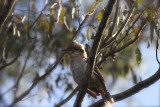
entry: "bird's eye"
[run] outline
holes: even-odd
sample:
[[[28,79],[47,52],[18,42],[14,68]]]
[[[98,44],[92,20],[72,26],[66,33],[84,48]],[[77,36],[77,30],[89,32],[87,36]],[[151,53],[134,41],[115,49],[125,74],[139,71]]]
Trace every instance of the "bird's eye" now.
[[[75,47],[74,50],[78,50],[79,49]]]
[[[80,52],[84,52],[84,50],[80,49]]]
[[[81,52],[83,52],[83,50],[79,48],[75,47],[74,50]]]

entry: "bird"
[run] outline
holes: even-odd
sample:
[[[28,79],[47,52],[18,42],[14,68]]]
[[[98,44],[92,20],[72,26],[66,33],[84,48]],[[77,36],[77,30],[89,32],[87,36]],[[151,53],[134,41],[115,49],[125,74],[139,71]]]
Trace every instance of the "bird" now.
[[[69,55],[69,59],[70,65],[71,70],[74,81],[80,86],[81,86],[88,81],[86,73],[87,61],[87,54],[86,52],[83,44],[78,42],[78,41],[75,40],[71,42],[66,49],[63,50],[65,53]],[[104,79],[98,67],[96,66],[95,66],[92,75],[91,73],[91,77],[88,83],[87,92],[90,95],[95,98],[97,98],[97,96],[101,95],[103,99],[104,100],[107,107],[111,107],[113,105],[114,101],[114,100],[106,88],[105,85]]]

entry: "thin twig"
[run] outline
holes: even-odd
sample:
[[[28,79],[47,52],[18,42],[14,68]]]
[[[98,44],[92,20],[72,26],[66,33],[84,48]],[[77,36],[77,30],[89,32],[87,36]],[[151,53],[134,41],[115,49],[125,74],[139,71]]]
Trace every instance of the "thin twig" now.
[[[139,36],[139,34],[144,27],[147,21],[145,20],[142,24],[140,28],[135,36],[135,38],[127,43],[127,44],[118,49],[113,50],[106,54],[102,59],[97,65],[100,66],[106,59],[108,57],[114,54],[123,50],[127,47],[134,43],[134,42],[138,40]]]
[[[118,52],[124,49],[130,45],[131,44],[135,42],[139,37],[140,32],[142,31],[146,24],[147,20],[146,19],[143,23],[142,21],[142,24],[137,33],[135,36],[135,38],[127,43],[127,44],[118,49],[117,49],[113,52]]]
[[[80,11],[79,8],[77,1],[75,1],[75,9],[77,12],[78,22],[80,27],[80,22],[79,11]]]
[[[116,9],[114,17],[112,26],[109,28],[109,30],[108,34],[105,39],[101,42],[100,49],[98,52],[97,56],[99,56],[103,51],[104,49],[105,48],[101,46],[112,36],[112,35],[116,22],[118,14],[119,6],[119,0],[117,0],[116,7]]]
[[[30,15],[30,0],[28,2],[28,26],[29,26],[29,22],[30,18],[29,13]],[[29,39],[30,37],[29,30],[31,29],[28,28],[27,33]]]
[[[11,0],[7,2],[6,3],[4,9],[5,10],[1,9],[3,12],[3,16],[1,16],[0,25],[0,39],[2,37],[4,32],[3,31],[5,27],[5,23],[6,24],[8,19],[10,16],[13,9],[15,5],[18,0]]]
[[[51,2],[53,0],[50,0],[41,11],[41,12],[37,18],[35,20],[29,27],[29,29],[31,29],[41,16],[43,13],[43,12]]]
[[[102,48],[103,48],[109,44],[119,36],[119,35],[122,31],[129,20],[132,15],[134,8],[130,10],[128,15],[125,20],[122,26],[117,32],[114,37],[110,39],[107,43],[103,42],[105,43],[102,43]]]
[[[35,78],[35,81],[34,79],[33,83],[30,88],[20,95],[18,96],[20,97],[15,98],[11,105],[8,106],[10,107],[14,106],[17,102],[24,98],[35,86],[42,80],[46,78],[52,71],[54,68],[55,70],[55,68],[59,63],[59,61],[60,63],[63,57],[63,54],[62,57],[56,62],[54,66],[50,67],[49,67],[44,71],[47,72],[40,77]]]
[[[158,49],[159,45],[158,41],[159,37],[159,31],[158,29],[158,33],[156,46],[156,59],[159,64],[160,67],[160,62],[158,58]]]
[[[18,89],[19,83],[21,79],[23,76],[27,63],[29,58],[31,54],[31,51],[34,46],[36,42],[34,42],[34,43],[30,48],[27,55],[22,68],[19,74],[18,75],[17,80],[14,86],[16,88],[15,93],[15,95]]]
[[[117,0],[116,8],[115,15],[114,17],[112,26],[109,28],[109,32],[105,39],[104,39],[103,43],[105,43],[112,35],[116,22],[118,14],[119,6],[119,0]]]
[[[160,79],[160,67],[159,67],[156,73],[150,77],[138,83],[134,86],[125,91],[122,92],[118,94],[116,94],[112,96],[115,102],[126,99],[127,98],[139,92],[145,88],[146,88],[153,84]],[[104,105],[104,100],[102,99],[90,105],[89,107],[100,107]]]
[[[139,14],[133,22],[131,26],[126,30],[126,33],[124,37],[122,37],[122,39],[117,43],[119,44],[129,35],[129,31],[133,28],[135,24],[138,20],[138,18],[139,20],[142,15],[142,14],[143,13]]]
[[[16,83],[11,87],[8,89],[2,94],[0,96],[1,98],[3,96],[10,91],[18,87],[19,82],[24,72],[24,71],[26,64],[31,52],[31,49],[30,51],[26,58],[25,63],[23,66],[21,71],[19,75],[18,76]],[[25,50],[25,47],[27,44],[29,40],[29,37],[27,40],[21,48],[22,50],[18,53],[20,54],[23,50],[24,48]],[[10,65],[16,61],[16,58],[15,61],[10,64],[5,66],[5,67]],[[31,48],[33,48],[32,46]],[[34,42],[34,44],[35,44],[35,43]],[[19,54],[19,56],[20,56],[20,55]],[[17,57],[17,59],[18,59],[18,58]]]
[[[86,15],[84,20],[83,20],[78,28],[73,35],[72,39],[70,40],[73,41],[75,37],[79,32],[81,29],[83,25],[86,21],[89,15]]]
[[[19,53],[13,60],[6,64],[0,67],[0,71],[6,67],[14,63],[20,56]]]
[[[71,92],[73,93],[69,93],[71,94],[66,98],[60,102],[56,105],[54,106],[56,107],[60,107],[61,106],[71,99],[73,96],[78,90],[78,86]]]

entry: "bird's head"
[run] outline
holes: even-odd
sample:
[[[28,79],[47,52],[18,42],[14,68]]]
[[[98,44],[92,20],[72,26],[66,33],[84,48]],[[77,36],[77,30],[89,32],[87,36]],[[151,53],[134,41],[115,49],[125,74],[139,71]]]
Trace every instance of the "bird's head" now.
[[[69,55],[71,57],[81,56],[87,58],[87,55],[83,44],[80,43],[75,40],[70,43],[70,44],[67,48],[67,49],[62,50]]]

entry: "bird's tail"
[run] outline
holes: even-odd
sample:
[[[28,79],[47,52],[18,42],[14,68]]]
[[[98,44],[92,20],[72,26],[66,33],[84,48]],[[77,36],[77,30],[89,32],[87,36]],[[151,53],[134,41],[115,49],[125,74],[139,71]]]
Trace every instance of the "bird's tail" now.
[[[102,96],[105,101],[105,103],[106,107],[112,107],[114,103],[114,99],[113,98],[108,91],[103,95]]]

